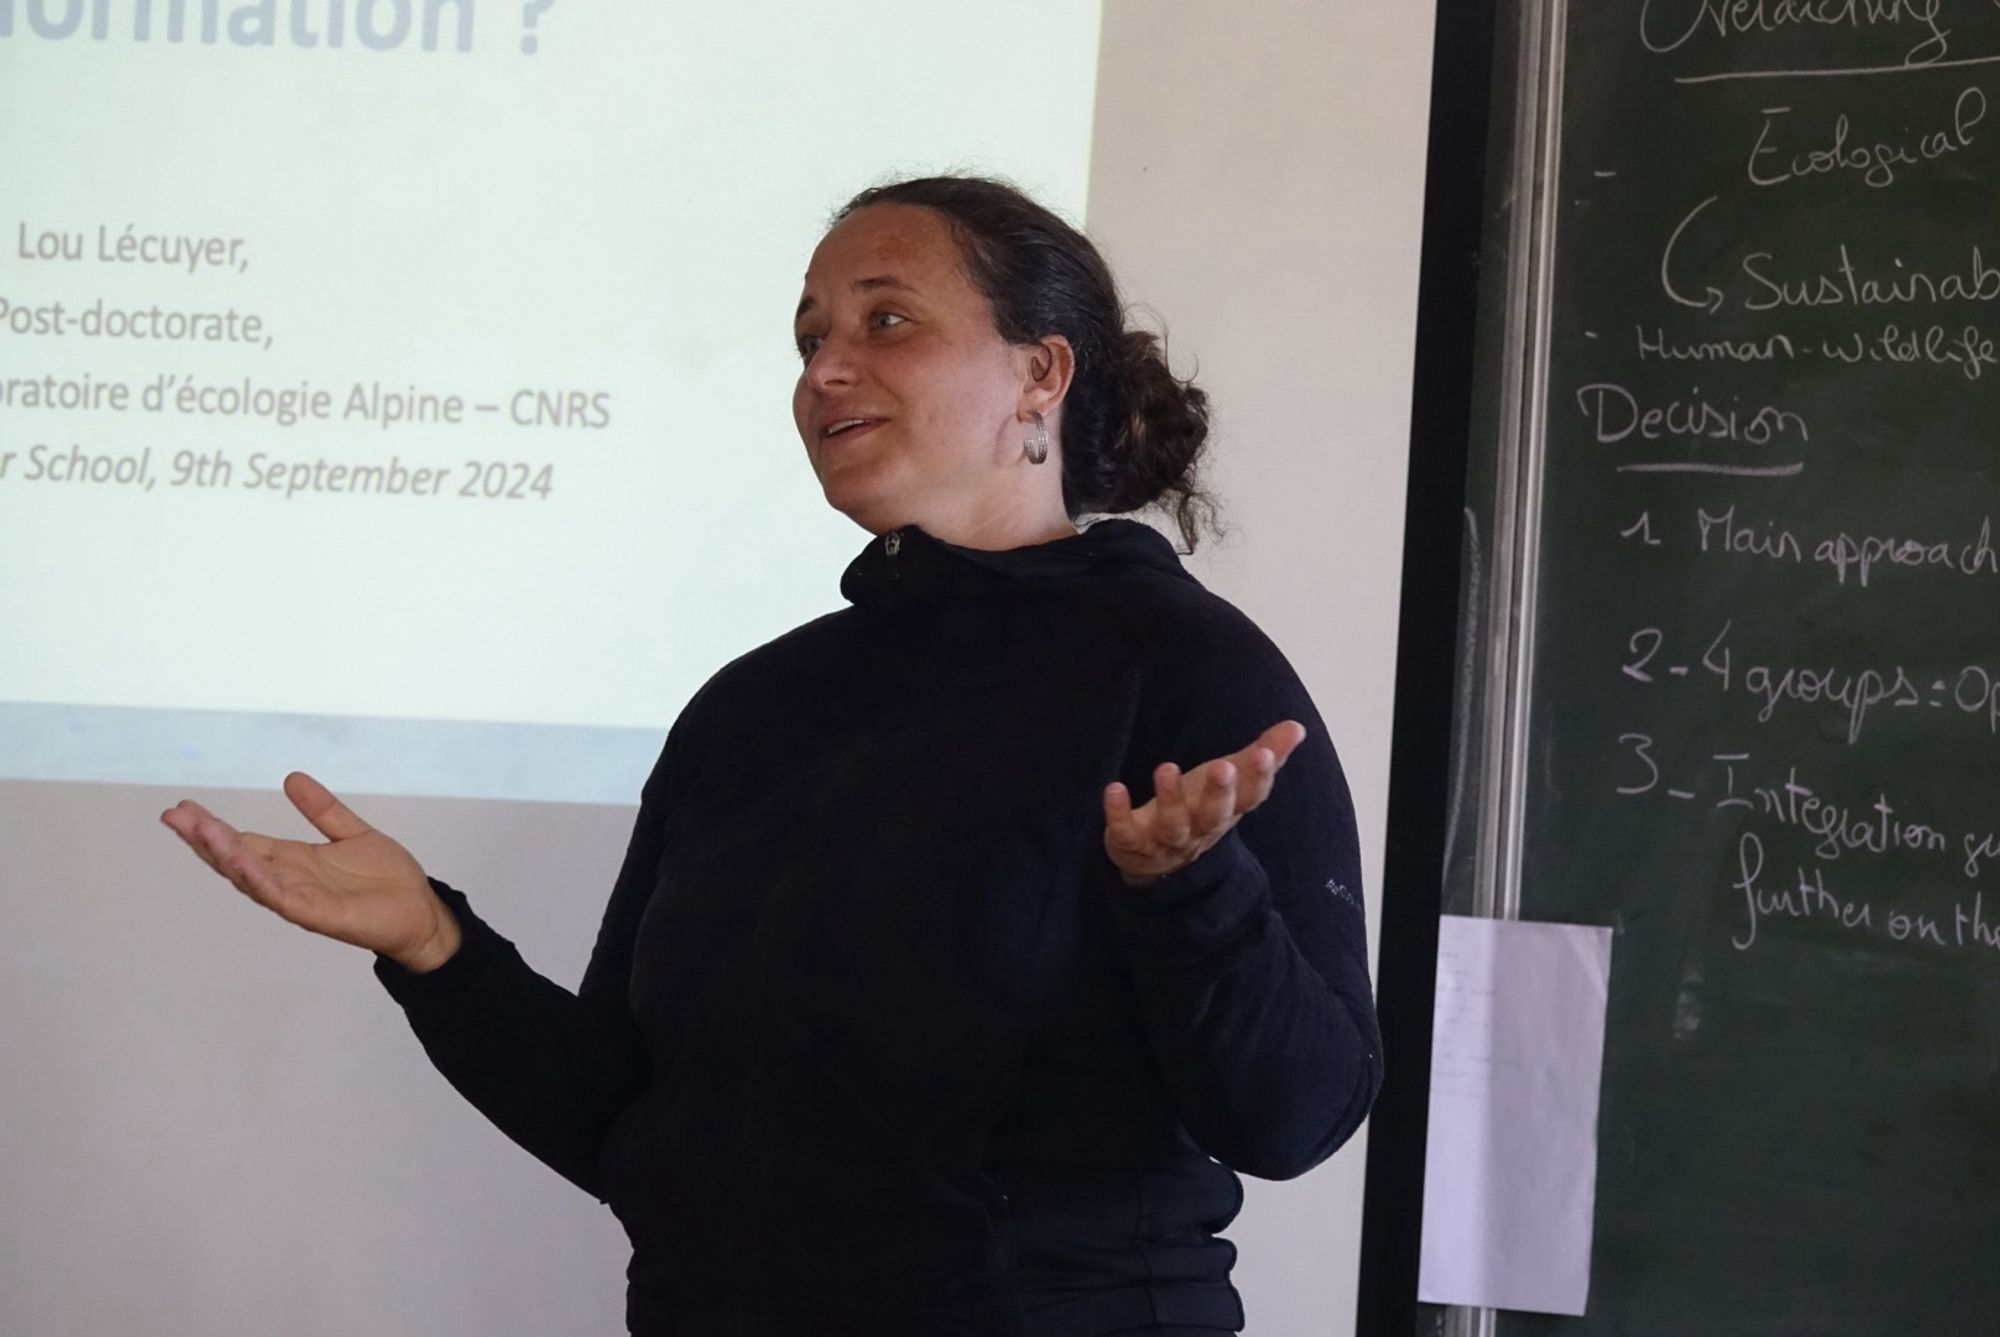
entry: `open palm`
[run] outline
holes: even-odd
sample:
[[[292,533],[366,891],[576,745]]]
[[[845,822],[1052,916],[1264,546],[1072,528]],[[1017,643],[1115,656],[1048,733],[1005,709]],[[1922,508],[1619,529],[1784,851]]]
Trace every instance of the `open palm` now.
[[[162,812],[160,820],[176,832],[207,864],[253,900],[305,929],[406,962],[437,955],[440,947],[456,945],[456,923],[428,885],[423,869],[405,847],[367,824],[311,776],[295,771],[284,778],[284,793],[315,828],[330,839],[325,843],[295,841],[235,829],[190,799]]]
[[[1105,789],[1105,848],[1127,885],[1142,886],[1189,863],[1224,837],[1242,816],[1262,803],[1272,790],[1277,772],[1307,733],[1304,724],[1287,719],[1267,729],[1249,745],[1235,753],[1210,760],[1183,775],[1173,762],[1162,763],[1154,770],[1155,796],[1135,811],[1125,785],[1114,782]]]

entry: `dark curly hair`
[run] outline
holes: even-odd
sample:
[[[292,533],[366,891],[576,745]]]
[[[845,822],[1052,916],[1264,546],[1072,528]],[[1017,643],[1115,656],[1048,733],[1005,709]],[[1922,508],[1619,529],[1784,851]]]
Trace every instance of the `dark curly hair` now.
[[[895,203],[926,207],[944,216],[957,242],[965,272],[990,303],[996,332],[1018,346],[1058,333],[1069,341],[1076,364],[1061,416],[1062,492],[1067,515],[1123,513],[1156,504],[1171,514],[1191,554],[1203,529],[1216,533],[1218,505],[1201,487],[1198,472],[1209,430],[1207,393],[1171,372],[1160,336],[1128,327],[1114,279],[1096,247],[1083,234],[1006,181],[971,175],[943,175],[896,180],[860,191],[834,214],[834,224],[868,205]]]

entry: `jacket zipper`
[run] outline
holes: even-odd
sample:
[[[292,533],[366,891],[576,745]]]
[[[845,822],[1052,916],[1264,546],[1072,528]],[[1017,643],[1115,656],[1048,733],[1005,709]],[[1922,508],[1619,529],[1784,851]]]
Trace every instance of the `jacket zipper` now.
[[[902,536],[900,530],[890,532],[884,538],[884,551],[891,560],[889,564],[892,578],[899,582],[901,578],[899,563],[894,560],[900,551]]]

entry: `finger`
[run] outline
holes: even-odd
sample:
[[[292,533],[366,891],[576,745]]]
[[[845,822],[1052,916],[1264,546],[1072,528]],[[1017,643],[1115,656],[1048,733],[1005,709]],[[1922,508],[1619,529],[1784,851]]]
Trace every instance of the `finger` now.
[[[1304,739],[1308,732],[1305,726],[1297,720],[1288,719],[1279,722],[1264,731],[1252,746],[1269,747],[1276,757],[1276,768],[1281,768],[1292,752]]]
[[[1105,813],[1107,825],[1114,827],[1129,824],[1134,817],[1129,792],[1121,782],[1113,782],[1106,787],[1104,794]]]
[[[1236,768],[1229,758],[1218,758],[1188,773],[1183,782],[1183,796],[1188,815],[1188,835],[1181,849],[1204,842],[1228,819],[1222,805],[1233,804]]]
[[[193,825],[198,816],[195,806],[186,800],[182,800],[172,807],[163,811],[158,819],[185,840],[191,839],[193,831]]]
[[[1253,746],[1247,753],[1236,791],[1235,811],[1239,815],[1253,810],[1268,797],[1274,786],[1278,766],[1275,753],[1269,747]]]
[[[213,866],[241,892],[268,908],[282,912],[281,905],[286,898],[268,861],[268,856],[276,843],[270,838],[253,833],[237,832],[218,819],[207,817],[202,820],[198,833],[214,859]]]
[[[241,853],[268,864],[281,842],[260,833],[238,831],[219,819],[205,814],[197,822],[196,837],[216,871],[230,877],[228,864],[231,857]]]
[[[1229,759],[1220,759],[1209,767],[1197,810],[1199,825],[1197,834],[1204,837],[1231,822],[1236,812],[1238,769]]]
[[[1154,771],[1156,813],[1150,830],[1156,842],[1169,848],[1181,847],[1187,843],[1192,822],[1181,772],[1175,763],[1165,762]]]
[[[1239,782],[1247,785],[1266,775],[1275,775],[1305,736],[1305,726],[1294,720],[1285,720],[1264,730],[1255,740],[1237,752],[1218,760],[1227,760],[1239,767]]]
[[[191,800],[184,800],[182,806],[192,811],[193,817],[189,824],[193,831],[197,851],[209,859],[212,867],[237,842],[259,859],[269,862],[279,853],[281,846],[289,845],[299,849],[306,848],[302,842],[288,841],[251,831],[239,831]]]
[[[294,771],[285,777],[283,786],[288,798],[317,830],[334,840],[346,839],[366,833],[373,829],[314,778],[301,771]]]
[[[208,810],[192,800],[182,799],[173,807],[164,811],[161,815],[161,820],[177,831],[191,834],[194,824],[202,818],[213,816]]]
[[[199,806],[184,800],[173,808],[164,811],[159,819],[178,835],[188,847],[212,869],[218,871],[214,857],[209,853],[198,833],[198,824],[204,814]]]
[[[1122,783],[1115,782],[1107,786],[1104,797],[1107,838],[1121,849],[1137,850],[1143,848],[1144,842],[1143,832],[1132,808],[1129,791]]]
[[[189,817],[188,826],[199,832],[203,823],[214,823],[226,831],[234,832],[234,827],[194,800],[183,800],[179,806]]]
[[[222,873],[222,861],[236,842],[236,829],[197,803],[190,803],[189,807],[195,811],[188,818],[188,832],[184,838],[216,873]]]
[[[222,861],[221,870],[236,888],[254,901],[288,918],[285,907],[291,898],[284,892],[267,859],[251,848],[249,842],[239,838],[234,850]]]
[[[218,871],[226,874],[223,864],[236,847],[238,833],[227,823],[205,812],[196,819],[193,829],[198,848]]]

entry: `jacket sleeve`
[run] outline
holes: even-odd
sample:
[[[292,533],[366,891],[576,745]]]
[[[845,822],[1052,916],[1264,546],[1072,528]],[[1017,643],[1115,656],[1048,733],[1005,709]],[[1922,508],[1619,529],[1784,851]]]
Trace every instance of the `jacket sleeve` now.
[[[1217,607],[1175,629],[1154,629],[1156,646],[1123,778],[1137,808],[1152,798],[1152,769],[1169,760],[1186,770],[1249,745],[1267,728],[1289,717],[1308,731],[1277,775],[1269,797],[1194,861],[1142,888],[1126,887],[1106,855],[1106,890],[1149,1038],[1182,1121],[1200,1148],[1232,1169],[1266,1179],[1295,1178],[1330,1156],[1363,1121],[1382,1082],[1381,1044],[1370,987],[1356,827],[1348,787],[1324,724],[1283,653],[1245,616],[1219,599]]]
[[[415,975],[378,953],[373,970],[404,1013],[432,1063],[458,1091],[513,1141],[581,1188],[604,1201],[598,1154],[613,1121],[643,1091],[649,1067],[645,1047],[627,1001],[636,929],[653,890],[661,854],[660,833],[674,775],[672,765],[681,725],[678,721],[642,791],[639,812],[582,981],[574,994],[529,968],[515,947],[473,912],[464,893],[433,877],[429,882],[460,922],[462,947],[437,970]]]

